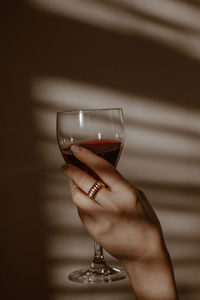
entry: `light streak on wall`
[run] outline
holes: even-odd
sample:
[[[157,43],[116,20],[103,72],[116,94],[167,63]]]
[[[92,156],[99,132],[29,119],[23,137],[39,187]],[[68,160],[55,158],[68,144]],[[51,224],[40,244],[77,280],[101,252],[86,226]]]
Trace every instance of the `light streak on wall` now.
[[[106,28],[110,30],[122,32],[125,34],[137,33],[153,39],[158,40],[170,47],[178,49],[182,53],[200,60],[200,36],[198,31],[200,27],[199,11],[188,3],[183,3],[179,1],[154,0],[142,1],[137,0],[133,1],[127,0],[125,2],[121,0],[116,1],[99,1],[77,0],[56,0],[27,0],[28,3],[34,7],[46,11],[79,20],[86,23],[92,24],[96,26]],[[150,19],[137,15],[137,12],[145,12],[151,17],[159,17],[165,21],[173,23],[180,26],[184,26],[184,29],[168,26],[170,25],[155,22]],[[131,14],[127,11],[134,7],[136,13]],[[126,3],[126,9],[124,12],[123,8]],[[116,5],[116,3],[123,5],[122,7]]]

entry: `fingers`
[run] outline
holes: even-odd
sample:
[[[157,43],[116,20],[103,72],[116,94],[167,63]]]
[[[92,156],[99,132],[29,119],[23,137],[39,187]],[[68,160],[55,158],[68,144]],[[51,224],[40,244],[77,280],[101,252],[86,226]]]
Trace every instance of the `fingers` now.
[[[64,171],[65,175],[66,175],[72,179],[79,187],[83,191],[87,194],[92,185],[97,181],[91,176],[87,173],[81,169],[73,165],[69,164],[65,167]]]
[[[89,199],[89,201],[96,202],[101,206],[110,210],[121,211],[133,210],[136,208],[137,200],[137,196],[134,190],[116,170],[111,164],[104,159],[95,154],[87,149],[80,147],[76,145],[72,145],[71,149],[76,157],[94,171],[103,181],[107,185],[112,188],[110,190],[103,188],[100,189],[95,196],[95,199]],[[82,192],[83,195],[88,198],[88,192],[92,186],[96,183],[96,179],[83,170],[73,165],[69,164],[65,170],[65,174],[71,178],[79,188],[79,192]]]
[[[72,194],[75,195],[79,192],[79,195],[81,192],[84,196],[88,198],[89,197],[84,194],[88,194],[88,192],[92,186],[97,182],[94,178],[84,171],[77,167],[72,165],[68,165],[64,171],[64,172],[67,176],[71,178],[76,185],[75,190],[77,192]],[[97,193],[95,196],[95,201],[101,206],[105,207],[109,209],[114,209],[114,205],[111,200],[109,202],[110,197],[109,193],[111,192],[105,188],[101,188]],[[93,198],[88,200],[94,202]],[[78,191],[77,187],[78,188],[80,189]]]
[[[70,184],[70,189],[73,201],[77,207],[85,211],[91,211],[97,208],[97,204],[89,199],[80,189],[71,179]]]
[[[112,190],[119,190],[119,189],[122,184],[124,180],[120,174],[117,171],[109,162],[85,148],[75,145],[71,147],[71,149],[75,157],[77,158],[91,168]]]

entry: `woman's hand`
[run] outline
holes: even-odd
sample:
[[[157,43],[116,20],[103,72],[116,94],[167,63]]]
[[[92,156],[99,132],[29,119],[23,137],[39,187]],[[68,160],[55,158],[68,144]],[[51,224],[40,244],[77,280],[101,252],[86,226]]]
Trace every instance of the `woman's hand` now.
[[[84,171],[72,165],[66,165],[65,174],[72,179],[70,188],[71,190],[72,198],[78,209],[81,220],[93,238],[99,243],[112,255],[119,259],[124,266],[129,276],[138,297],[143,300],[148,299],[177,299],[175,296],[175,288],[171,293],[171,297],[161,298],[157,298],[152,293],[153,298],[149,298],[149,290],[147,286],[143,286],[143,290],[147,292],[147,297],[136,290],[141,283],[141,275],[143,272],[143,281],[146,280],[148,286],[151,276],[145,279],[145,274],[151,274],[150,267],[154,275],[159,271],[161,278],[164,269],[164,277],[168,278],[168,281],[174,284],[170,260],[165,245],[159,221],[152,208],[143,193],[132,187],[118,172],[110,163],[88,150],[77,146],[72,146],[72,150],[75,157],[92,169],[109,188],[103,188],[99,190],[94,199],[90,199],[87,194],[89,190],[97,180]],[[167,294],[166,290],[163,295]]]
[[[136,190],[131,187],[112,165],[102,158],[96,155],[84,148],[80,148],[79,152],[73,154],[93,170],[110,189],[101,189],[96,195],[95,200],[88,197],[87,193],[96,180],[87,173],[80,169],[69,164],[64,172],[74,181],[71,184],[71,191],[73,200],[77,207],[82,221],[93,238],[98,242],[111,254],[122,261],[142,259],[147,256],[157,256],[157,251],[162,245],[162,237],[158,220],[144,196],[142,199]]]

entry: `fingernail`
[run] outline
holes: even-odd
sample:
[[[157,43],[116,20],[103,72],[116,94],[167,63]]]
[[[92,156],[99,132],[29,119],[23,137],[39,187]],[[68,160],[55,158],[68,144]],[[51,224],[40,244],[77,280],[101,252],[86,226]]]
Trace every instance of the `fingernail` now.
[[[77,145],[72,145],[71,147],[71,151],[74,153],[78,153],[80,149],[81,148]]]

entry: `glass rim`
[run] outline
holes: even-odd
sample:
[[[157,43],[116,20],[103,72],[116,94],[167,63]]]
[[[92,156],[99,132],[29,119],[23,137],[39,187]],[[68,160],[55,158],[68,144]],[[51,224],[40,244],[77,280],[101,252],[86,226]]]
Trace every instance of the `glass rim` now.
[[[66,110],[62,111],[58,111],[57,114],[66,113],[76,113],[83,112],[98,111],[102,111],[113,110],[117,110],[121,111],[119,110],[123,111],[123,109],[118,107],[116,108],[103,108],[97,109],[99,108],[90,109],[86,109],[72,110],[66,111],[68,110],[64,111]]]

